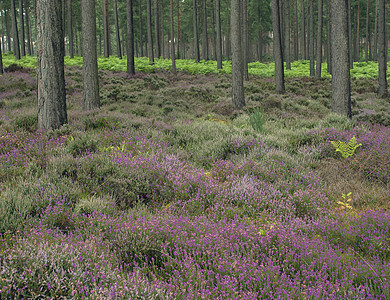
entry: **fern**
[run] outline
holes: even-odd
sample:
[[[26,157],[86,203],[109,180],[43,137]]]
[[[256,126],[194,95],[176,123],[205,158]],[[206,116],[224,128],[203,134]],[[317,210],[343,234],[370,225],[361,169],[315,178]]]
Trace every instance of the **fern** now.
[[[336,148],[336,152],[339,151],[342,155],[345,159],[346,158],[353,155],[358,147],[363,145],[360,143],[358,144],[357,145],[355,136],[347,143],[345,143],[341,141],[331,141],[332,145]]]

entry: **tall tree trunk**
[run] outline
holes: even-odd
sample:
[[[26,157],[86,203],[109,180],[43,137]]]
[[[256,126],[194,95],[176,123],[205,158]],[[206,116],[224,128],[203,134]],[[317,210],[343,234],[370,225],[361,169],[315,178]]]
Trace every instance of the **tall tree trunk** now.
[[[117,0],[115,0],[113,1],[114,7],[114,16],[115,22],[116,36],[117,50],[117,54],[120,59],[122,59],[121,43],[120,39],[119,24],[118,19],[117,4]]]
[[[73,58],[74,56],[73,36],[73,24],[72,20],[73,16],[72,9],[72,2],[71,0],[67,0],[67,14],[68,18],[67,20],[68,30],[69,48],[69,54],[70,58]]]
[[[349,55],[350,67],[352,70],[353,66],[353,61],[354,61],[353,57],[353,53],[352,48],[353,48],[352,31],[352,22],[349,22],[348,27],[348,34],[350,38],[349,39]],[[351,0],[348,0],[347,4],[348,14],[348,19],[351,20],[352,20],[352,16],[351,13],[352,9],[351,4]]]
[[[97,56],[96,23],[95,0],[81,0],[82,26],[83,50],[83,104],[84,110],[90,110],[99,108],[100,104],[99,95],[98,67],[97,62]]]
[[[26,9],[25,8],[26,22],[26,30],[27,48],[27,54],[31,56],[32,55],[31,46],[31,38],[30,25],[30,21],[29,14],[30,16],[27,0],[23,0],[25,1],[25,5]],[[65,28],[64,25],[63,28]],[[63,15],[64,17],[64,14]]]
[[[20,42],[21,52],[21,56],[26,56],[25,43],[25,37],[24,16],[23,11],[24,13],[23,4],[23,0],[19,0],[19,7],[20,25]]]
[[[215,24],[215,15],[214,4],[214,0],[211,0],[211,18],[212,26],[211,31],[212,47],[213,55],[213,60],[216,60],[217,58],[216,41]]]
[[[323,20],[323,0],[318,0],[318,22],[317,41],[317,45],[316,64],[316,78],[321,78],[321,74],[322,68],[321,63],[322,65],[322,40]]]
[[[181,58],[180,53],[180,41],[181,43],[180,36],[180,0],[177,0],[177,58],[179,59]]]
[[[19,37],[17,25],[16,10],[15,4],[15,0],[11,0],[11,14],[12,22],[13,42],[13,51],[16,58],[17,59],[19,60],[21,57],[20,52],[19,41]]]
[[[12,47],[11,49],[11,37],[9,25],[8,18],[8,14],[6,10],[5,11],[5,17],[4,15],[5,21],[6,33],[8,45],[8,52],[11,51]]]
[[[310,58],[310,2],[314,0],[307,0],[306,22],[305,27],[306,25],[306,50],[305,48],[306,54],[306,60],[309,60]]]
[[[148,48],[149,64],[153,65],[154,64],[154,60],[153,41],[152,32],[152,28],[151,5],[151,0],[146,0],[147,4],[147,24],[148,40],[148,44],[147,46]]]
[[[378,10],[379,0],[376,0],[375,18],[374,38],[373,47],[373,60],[376,61],[377,61],[378,55]]]
[[[379,67],[378,74],[379,88],[378,93],[380,97],[386,97],[388,94],[387,87],[388,89],[386,76],[387,74],[387,59],[386,54],[387,50],[386,39],[386,0],[379,0],[378,23],[378,69]]]
[[[142,17],[142,8],[141,3],[142,5],[142,0],[138,0],[138,4],[139,22],[139,35],[140,53],[141,57],[143,57],[145,56],[143,42],[143,34]]]
[[[244,80],[247,81],[249,80],[248,65],[249,40],[248,35],[248,13],[247,0],[242,0],[241,4],[242,6],[242,13],[241,26],[243,31],[242,32],[242,44],[243,64],[243,72]]]
[[[358,62],[360,59],[360,2],[358,2],[358,5],[356,19],[357,26],[356,31],[356,39],[355,52],[355,56],[354,61]]]
[[[198,25],[197,6],[198,8],[197,1],[198,0],[193,0],[193,23],[194,41],[194,58],[196,63],[198,63],[200,60],[199,41],[198,26]]]
[[[104,40],[104,57],[107,58],[110,56],[111,50],[110,32],[109,20],[108,9],[108,0],[103,0],[103,20]]]
[[[284,0],[284,12],[285,16],[284,21],[284,50],[285,50],[284,54],[284,58],[286,62],[286,68],[287,70],[291,70],[290,50],[290,1],[288,0]]]
[[[294,59],[296,62],[299,58],[299,39],[298,34],[299,30],[298,17],[298,0],[293,0],[293,23],[294,29],[293,33],[294,43]]]
[[[135,74],[134,53],[134,38],[133,17],[133,0],[127,0],[126,14],[127,20],[127,73],[131,75]]]
[[[3,68],[2,53],[2,46],[0,43],[0,74],[3,74],[4,72]]]
[[[305,48],[306,50],[306,40],[305,21],[305,5],[304,0],[301,0],[301,48],[300,46],[301,52],[301,57],[302,59],[306,59]]]
[[[309,26],[309,47],[310,65],[310,76],[313,77],[315,76],[315,71],[314,52],[314,16],[313,1],[315,0],[309,0],[310,3],[308,4],[310,5],[309,10],[309,17],[310,21]]]
[[[332,74],[332,58],[331,39],[331,5],[330,1],[332,0],[327,0],[327,70],[329,74]]]
[[[203,59],[207,61],[209,57],[208,45],[207,22],[207,0],[202,0],[203,14],[203,19],[202,38],[202,55]]]
[[[170,49],[171,53],[172,65],[172,71],[175,76],[176,74],[176,68],[175,53],[174,30],[174,13],[173,4],[173,0],[170,0],[170,29],[171,45]]]
[[[241,24],[240,15],[241,9],[240,0],[231,0],[231,36],[232,58],[232,100],[234,108],[240,109],[245,106],[245,102],[243,80],[243,68],[242,64],[243,58],[241,46]]]
[[[230,38],[230,34],[229,17],[230,13],[229,12],[229,4],[230,0],[226,0],[227,7],[226,18],[226,28],[225,49],[225,55],[226,59],[229,59],[230,57],[231,51],[230,46],[231,48]]]
[[[369,60],[369,16],[370,0],[367,0],[366,11],[366,26],[365,43],[365,58],[366,64]]]
[[[156,57],[159,58],[161,57],[161,52],[160,33],[160,28],[159,9],[159,0],[154,0],[154,21],[155,37],[156,53]]]
[[[281,28],[280,15],[279,11],[280,9],[278,0],[272,0],[272,13],[273,35],[273,46],[275,62],[275,78],[276,92],[280,94],[285,93],[284,76],[283,55],[283,51],[281,39]]]
[[[332,18],[332,30],[331,34],[332,42],[332,53],[338,53],[332,57],[332,111],[339,114],[347,116],[348,118],[352,118],[351,107],[350,82],[349,54],[348,19],[348,12],[347,1],[343,0],[331,0]]]
[[[220,14],[221,10],[220,4],[220,0],[216,0],[216,25],[217,33],[216,31],[217,36],[216,43],[216,51],[217,65],[217,69],[222,69],[222,43],[221,24],[221,18]]]
[[[62,125],[67,123],[66,98],[64,70],[64,36],[62,24],[62,12],[61,5],[58,5],[58,0],[37,0],[36,4],[37,56],[37,77],[38,117],[38,129],[57,129]]]

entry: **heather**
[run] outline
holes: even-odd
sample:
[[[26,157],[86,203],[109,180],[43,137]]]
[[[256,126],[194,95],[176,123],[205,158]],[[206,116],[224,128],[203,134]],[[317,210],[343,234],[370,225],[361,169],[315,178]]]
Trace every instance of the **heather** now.
[[[353,78],[352,83],[352,120],[330,113],[331,84],[328,78],[317,80],[295,75],[286,80],[286,95],[275,95],[272,77],[254,76],[245,85],[248,106],[242,112],[231,107],[231,78],[225,74],[202,75],[187,70],[176,77],[162,70],[130,76],[123,72],[99,70],[102,108],[96,111],[83,112],[81,70],[76,64],[65,69],[69,123],[58,130],[47,132],[37,131],[35,72],[30,69],[19,69],[0,76],[0,296],[6,298],[152,299],[388,299],[390,295],[389,276],[390,250],[390,216],[388,212],[390,196],[390,110],[388,101],[375,97],[376,81],[371,78]],[[349,157],[343,157],[330,141],[349,142],[353,136],[360,145]]]

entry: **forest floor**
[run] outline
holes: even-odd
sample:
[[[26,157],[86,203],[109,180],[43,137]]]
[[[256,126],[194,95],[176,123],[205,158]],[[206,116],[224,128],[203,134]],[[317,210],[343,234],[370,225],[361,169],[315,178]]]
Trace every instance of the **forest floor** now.
[[[275,95],[273,78],[252,77],[245,85],[246,105],[245,110],[233,110],[231,103],[231,76],[226,74],[212,75],[193,75],[182,72],[176,77],[168,72],[138,73],[132,77],[123,72],[99,70],[101,109],[89,112],[82,111],[82,73],[79,67],[66,67],[68,124],[56,131],[37,132],[35,70],[18,69],[0,76],[0,298],[43,298],[128,299],[390,299],[390,100],[376,97],[377,81],[371,78],[352,79],[352,120],[331,113],[331,83],[329,78],[318,80],[306,77],[286,78],[286,95]],[[337,151],[331,140],[349,143],[349,152]],[[354,136],[359,147],[350,142]]]

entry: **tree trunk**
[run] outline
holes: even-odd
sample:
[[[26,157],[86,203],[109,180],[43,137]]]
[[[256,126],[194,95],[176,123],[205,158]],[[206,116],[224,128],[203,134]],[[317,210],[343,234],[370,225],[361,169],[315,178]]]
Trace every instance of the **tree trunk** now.
[[[284,10],[285,14],[284,23],[284,47],[285,51],[284,58],[286,62],[286,68],[287,70],[291,70],[290,50],[290,1],[288,0],[284,0]]]
[[[366,26],[365,43],[365,58],[366,64],[369,60],[369,8],[370,0],[367,0],[366,13]]]
[[[97,62],[97,51],[96,28],[96,23],[95,0],[81,0],[82,24],[83,52],[83,104],[84,110],[90,110],[99,108],[100,104],[99,95],[98,67]]]
[[[301,48],[301,59],[306,59],[305,48],[306,50],[306,43],[305,24],[305,5],[304,0],[301,0]]]
[[[4,52],[5,50],[5,44],[4,29],[4,12],[6,10],[1,11],[1,38],[2,48]]]
[[[203,59],[207,61],[209,59],[208,46],[207,21],[207,0],[202,0],[203,10],[203,21],[202,40],[202,55]]]
[[[21,57],[20,52],[19,41],[19,37],[17,25],[16,10],[15,4],[15,0],[11,0],[11,14],[12,22],[13,42],[13,51],[16,58],[17,59],[19,60]]]
[[[117,50],[117,54],[120,59],[122,59],[121,43],[120,39],[119,24],[118,19],[117,4],[117,0],[115,0],[113,1],[114,7],[114,16],[115,22],[116,36]]]
[[[170,49],[171,53],[172,65],[172,71],[175,76],[176,74],[176,70],[175,53],[174,30],[174,13],[173,4],[173,0],[170,0],[170,29],[171,45]]]
[[[127,20],[127,73],[131,75],[135,74],[134,53],[134,39],[133,18],[133,0],[127,0],[126,14]]]
[[[275,78],[276,92],[280,94],[285,93],[284,77],[283,54],[283,50],[281,40],[281,28],[279,8],[279,0],[272,0],[272,13],[273,35],[273,46],[275,62]]]
[[[146,0],[147,4],[147,24],[148,40],[148,44],[147,46],[148,48],[149,64],[153,65],[154,64],[154,60],[153,41],[152,32],[152,28],[151,5],[151,0]]]
[[[380,97],[386,97],[388,93],[387,88],[387,81],[386,77],[387,69],[387,59],[386,54],[387,50],[386,39],[386,14],[385,16],[386,8],[386,0],[379,0],[378,23],[378,69],[379,67],[378,74],[379,88],[378,93]]]
[[[373,60],[376,61],[377,61],[378,55],[378,7],[379,3],[378,0],[376,0],[375,18],[374,38],[373,47]]]
[[[306,22],[305,27],[306,25],[306,50],[305,48],[306,54],[306,60],[310,60],[310,2],[314,0],[307,0],[307,5],[306,18]]]
[[[353,48],[352,31],[352,22],[349,22],[348,26],[349,44],[349,55],[350,67],[352,70],[353,66],[353,61],[354,61],[353,57],[353,53],[352,48]],[[351,10],[352,12],[351,4],[351,0],[348,0],[347,6],[348,12],[348,19],[351,20],[352,20],[352,15]]]
[[[193,23],[194,41],[194,58],[196,63],[198,63],[200,60],[199,41],[198,26],[197,6],[197,0],[193,0]]]
[[[240,15],[241,9],[240,0],[231,0],[231,36],[232,58],[232,100],[234,108],[240,109],[245,106],[245,102],[243,80],[243,66],[242,64],[243,58],[241,46],[241,24]]]
[[[217,68],[218,69],[222,69],[222,44],[221,25],[221,18],[220,14],[221,10],[220,4],[220,0],[216,0],[216,27],[217,31],[216,48]]]
[[[225,48],[225,55],[226,59],[229,59],[230,57],[231,51],[230,46],[231,48],[230,38],[230,34],[229,17],[229,1],[231,0],[226,0],[227,7],[226,18],[226,31]]]
[[[32,55],[31,46],[31,37],[30,26],[29,9],[28,5],[27,0],[23,0],[25,1],[25,5],[26,9],[25,8],[26,22],[26,29],[27,47],[27,54],[31,56]],[[64,29],[64,26],[63,27]]]
[[[11,37],[9,25],[8,18],[8,14],[6,10],[5,13],[5,21],[6,33],[8,45],[8,52],[11,51],[12,47],[11,49]],[[12,14],[11,15],[12,17]]]
[[[38,129],[57,129],[62,125],[67,123],[66,98],[64,70],[64,37],[62,23],[62,10],[57,0],[37,0],[36,4],[37,56],[37,77],[38,117]]]
[[[21,56],[26,56],[25,43],[25,34],[24,21],[24,17],[23,10],[24,12],[23,5],[23,0],[19,0],[19,6],[20,24],[20,42]]]
[[[155,37],[156,53],[156,57],[159,58],[161,57],[161,52],[160,33],[160,28],[159,9],[159,0],[154,0],[154,21]]]
[[[347,116],[348,118],[352,118],[351,107],[350,82],[349,53],[348,21],[348,12],[347,1],[343,0],[331,0],[332,22],[332,29],[331,33],[332,43],[332,53],[338,53],[332,57],[332,111],[339,114]]]
[[[177,58],[179,59],[181,58],[180,53],[180,21],[180,0],[177,0]]]
[[[322,68],[321,63],[322,65],[322,40],[323,20],[323,2],[322,0],[318,0],[318,22],[317,41],[317,45],[316,64],[316,77],[317,79],[321,78],[321,74]]]
[[[357,26],[356,31],[356,39],[355,52],[355,56],[354,61],[357,62],[360,60],[360,4],[358,1],[358,5],[356,19]]]
[[[249,80],[248,65],[249,40],[248,37],[248,13],[247,0],[242,0],[242,17],[241,21],[242,33],[242,44],[243,64],[243,72],[244,80],[247,81]]]
[[[67,0],[67,22],[68,30],[69,48],[69,54],[70,58],[73,58],[74,56],[73,37],[73,24],[72,20],[73,16],[72,11],[72,4],[71,0]]]
[[[327,0],[327,70],[329,74],[332,74],[332,59],[331,40],[331,5],[330,0]]]
[[[4,72],[3,68],[2,53],[2,47],[0,43],[0,74],[3,74]]]
[[[107,58],[110,56],[111,50],[110,32],[109,22],[108,7],[108,0],[103,0],[103,20],[104,40],[104,57]]]
[[[293,33],[294,41],[294,59],[296,62],[299,58],[299,39],[298,34],[299,30],[298,17],[298,0],[293,0],[293,23],[294,29]]]
[[[310,66],[310,76],[313,77],[315,76],[315,70],[314,51],[314,20],[313,1],[315,0],[308,0],[310,1],[309,14],[310,23],[309,26],[309,46]]]
[[[212,44],[213,58],[211,59],[216,60],[217,58],[216,41],[215,24],[215,15],[214,4],[214,0],[211,0],[211,20],[212,24],[211,33]]]
[[[142,8],[141,3],[142,5],[142,0],[138,0],[138,4],[139,22],[139,35],[140,53],[141,57],[143,57],[145,56],[144,52],[143,33],[142,27],[143,29],[142,22]]]

